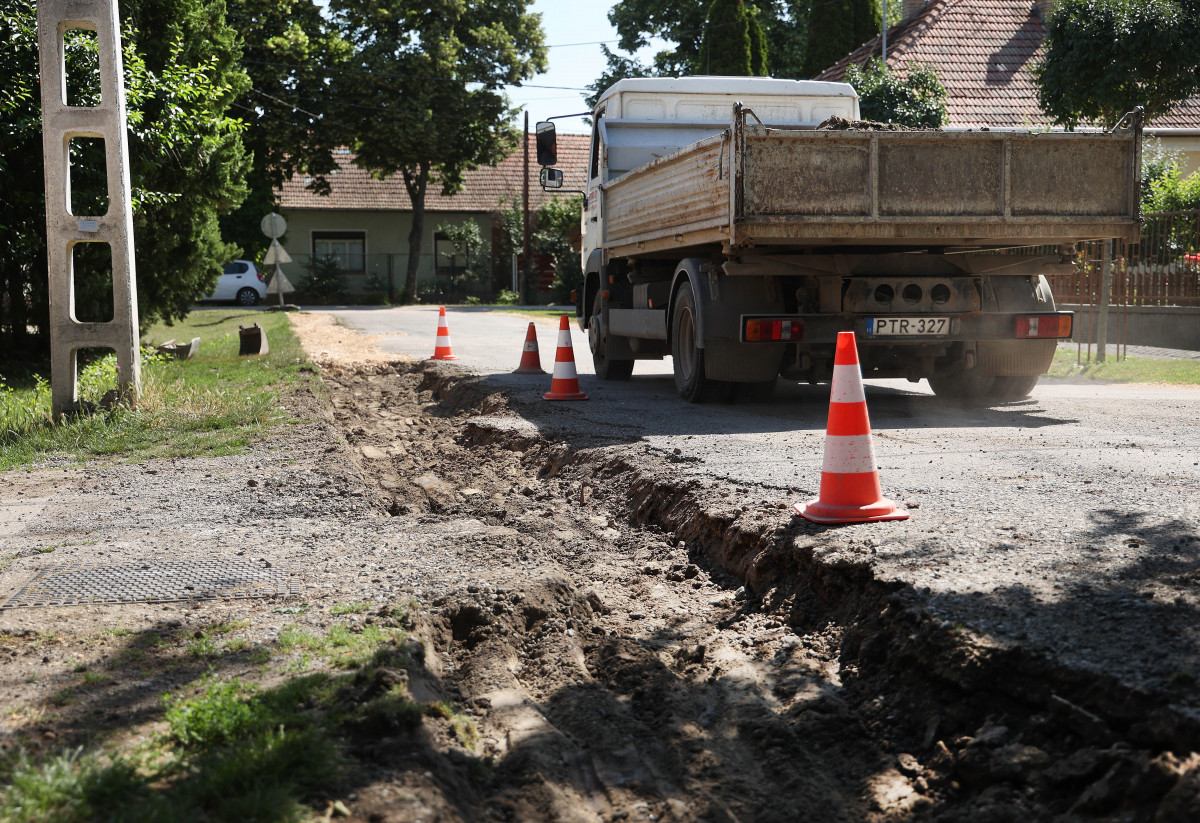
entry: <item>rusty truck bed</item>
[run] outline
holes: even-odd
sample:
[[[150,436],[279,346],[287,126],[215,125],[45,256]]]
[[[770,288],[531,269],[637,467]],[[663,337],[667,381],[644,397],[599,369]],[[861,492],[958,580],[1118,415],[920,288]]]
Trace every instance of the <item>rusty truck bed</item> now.
[[[705,139],[631,171],[604,186],[605,245],[613,257],[659,254],[712,244],[738,249],[753,246],[895,245],[973,247],[1072,243],[1103,238],[1138,239],[1138,193],[1141,129],[1136,127],[1109,133],[1038,133],[1007,131],[834,131],[774,128],[746,122],[742,113],[724,134]]]

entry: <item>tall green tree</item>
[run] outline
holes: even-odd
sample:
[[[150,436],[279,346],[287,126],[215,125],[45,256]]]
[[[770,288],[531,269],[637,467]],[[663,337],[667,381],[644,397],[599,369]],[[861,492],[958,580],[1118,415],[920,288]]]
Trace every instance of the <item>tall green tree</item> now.
[[[878,0],[822,0],[813,3],[808,19],[808,47],[802,77],[814,77],[864,43],[880,33],[881,25],[881,14]]]
[[[1200,93],[1200,0],[1063,0],[1048,19],[1044,58],[1035,69],[1040,106],[1057,123],[1072,129],[1082,122],[1099,123],[1111,128],[1126,112],[1141,104],[1150,122],[1193,94]]]
[[[693,75],[705,73],[700,53],[708,15],[713,0],[621,0],[609,11],[609,19],[618,32],[619,41],[617,51],[606,50],[607,64],[605,72],[590,86],[589,106],[611,84],[624,77]],[[802,78],[808,33],[807,19],[810,0],[757,0],[746,4],[747,13],[762,33],[762,63],[751,62],[752,73],[787,78]],[[651,38],[659,38],[673,45],[658,52],[648,66],[638,61],[632,54],[650,43]],[[756,35],[751,25],[752,50]]]
[[[230,103],[246,89],[247,81],[239,69],[236,36],[224,20],[224,3],[217,0],[128,0],[121,5],[129,121],[130,172],[133,188],[135,259],[138,275],[138,297],[143,323],[185,316],[195,297],[210,290],[232,248],[222,241],[217,223],[218,215],[237,206],[245,194],[246,153],[241,142],[242,123],[226,115]],[[48,286],[46,268],[45,213],[35,7],[33,0],[9,0],[0,11],[0,72],[6,81],[0,87],[0,207],[0,350],[37,356],[48,351]],[[96,209],[106,200],[98,146],[72,140],[73,201]],[[93,105],[99,90],[83,82],[94,75],[97,62],[95,40],[72,33],[67,37],[68,96],[81,105]],[[99,320],[111,301],[111,282],[100,277],[76,284],[76,315]],[[76,247],[76,265],[81,269],[106,265],[99,243]]]
[[[242,138],[254,161],[247,179],[249,194],[241,207],[221,219],[223,237],[254,257],[267,243],[259,228],[261,218],[276,207],[277,193],[282,183],[301,171],[312,178],[309,188],[321,194],[328,191],[327,175],[337,167],[333,154],[344,137],[328,115],[330,100],[327,77],[349,56],[350,48],[323,16],[314,0],[227,0],[229,25],[241,36],[243,52],[241,63],[250,80],[250,88],[233,104],[235,113],[249,125]]]
[[[751,48],[750,21],[742,0],[714,0],[709,8],[701,43],[699,65],[701,73],[708,75],[745,76],[751,74]]]
[[[355,48],[347,70],[336,75],[330,94],[339,103],[333,114],[347,129],[348,142],[356,153],[355,163],[382,179],[399,174],[412,203],[405,298],[414,300],[424,235],[425,197],[431,185],[439,185],[445,195],[461,188],[464,171],[483,165],[494,164],[517,147],[517,135],[510,124],[514,112],[502,90],[505,84],[519,83],[545,68],[545,45],[539,15],[527,11],[528,0],[427,0],[333,0],[331,8],[342,37]]]

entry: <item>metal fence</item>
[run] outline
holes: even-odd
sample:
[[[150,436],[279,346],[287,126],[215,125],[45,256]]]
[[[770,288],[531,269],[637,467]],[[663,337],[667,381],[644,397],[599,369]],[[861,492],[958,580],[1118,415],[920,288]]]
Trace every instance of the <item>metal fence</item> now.
[[[1144,216],[1140,242],[1132,244],[1114,240],[1112,252],[1112,285],[1109,297],[1113,306],[1169,306],[1200,307],[1200,210],[1149,214]],[[1049,278],[1057,302],[1091,305],[1099,302],[1102,274],[1103,240],[1081,244],[1076,270],[1073,274],[1054,275]]]
[[[1080,244],[1075,272],[1048,277],[1057,304],[1080,306],[1076,321],[1076,337],[1079,359],[1092,359],[1092,337],[1097,332],[1101,313],[1107,316],[1108,340],[1116,342],[1118,359],[1123,357],[1128,344],[1129,309],[1133,307],[1200,307],[1200,210],[1144,214],[1140,240],[1136,244],[1119,241],[1096,241]],[[1106,244],[1111,267],[1111,283],[1108,295],[1109,310],[1102,312]]]

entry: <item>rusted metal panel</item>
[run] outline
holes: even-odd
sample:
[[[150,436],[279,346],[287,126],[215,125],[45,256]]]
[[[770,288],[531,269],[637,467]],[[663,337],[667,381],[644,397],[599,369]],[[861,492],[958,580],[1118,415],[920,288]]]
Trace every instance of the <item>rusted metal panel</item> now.
[[[781,132],[764,136],[747,137],[744,158],[744,214],[748,216],[778,214],[828,215],[869,215],[871,206],[869,188],[864,185],[869,179],[870,151],[868,135],[833,140],[827,139],[803,140],[798,133]]]
[[[1003,143],[999,140],[965,140],[933,141],[927,140],[892,140],[890,135],[880,135],[879,192],[881,216],[1001,216],[1003,212]]]
[[[1109,135],[1039,135],[1012,141],[1012,214],[1017,215],[1073,215],[1124,216],[1128,214],[1130,182],[1129,170],[1135,146],[1133,140],[1122,140]]]
[[[725,179],[732,149],[728,141],[716,136],[655,161],[606,185],[606,245],[611,246],[633,240],[680,234],[702,226],[729,225],[728,183]]]

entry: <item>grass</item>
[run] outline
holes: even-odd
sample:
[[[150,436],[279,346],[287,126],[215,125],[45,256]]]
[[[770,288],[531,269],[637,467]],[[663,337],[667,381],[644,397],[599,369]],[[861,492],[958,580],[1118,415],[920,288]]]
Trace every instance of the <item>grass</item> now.
[[[22,823],[50,820],[77,823],[94,820],[175,823],[200,820],[312,821],[329,796],[345,787],[340,781],[359,766],[348,746],[355,736],[378,737],[412,732],[428,718],[444,718],[464,746],[473,746],[478,734],[473,723],[446,702],[423,703],[414,699],[402,683],[377,692],[378,671],[412,665],[399,645],[404,633],[397,630],[355,633],[336,626],[323,636],[293,628],[284,634],[291,648],[337,654],[348,647],[364,654],[362,670],[353,673],[315,672],[292,678],[270,688],[210,673],[163,698],[164,732],[146,737],[132,750],[98,747],[35,755],[21,749],[0,758],[0,820]]]
[[[266,431],[288,419],[279,402],[285,388],[313,378],[313,367],[308,364],[285,314],[227,310],[195,312],[172,327],[157,325],[145,330],[145,343],[159,343],[170,337],[189,339],[198,335],[203,341],[195,359],[179,362],[156,355],[143,357],[143,392],[135,409],[122,404],[109,410],[69,416],[57,422],[51,418],[49,384],[39,375],[23,376],[20,385],[6,383],[0,372],[0,471],[30,464],[51,455],[66,455],[79,459],[117,455],[129,459],[226,455],[242,452]],[[85,365],[80,372],[80,398],[96,403],[104,392],[116,386],[116,359],[110,355]],[[257,322],[266,330],[270,353],[260,357],[239,357],[238,326]]]
[[[329,610],[330,614],[334,615],[357,614],[365,611],[372,605],[368,602],[361,602],[357,603],[338,603],[333,605]]]
[[[511,313],[535,317],[544,318],[559,319],[565,312],[571,320],[571,323],[575,321],[574,309],[569,307],[565,311],[538,307],[524,307],[515,306],[511,307],[502,307],[494,308],[490,311],[501,313]]]
[[[1114,347],[1105,363],[1085,362],[1077,365],[1077,355],[1074,349],[1061,348],[1057,351],[1048,376],[1060,378],[1081,378],[1116,382],[1165,383],[1200,385],[1200,361],[1186,360],[1160,360],[1129,358],[1118,361]],[[1086,347],[1083,351],[1083,358],[1087,356]]]

